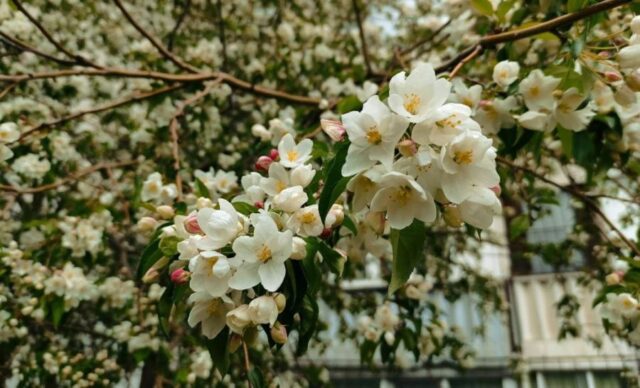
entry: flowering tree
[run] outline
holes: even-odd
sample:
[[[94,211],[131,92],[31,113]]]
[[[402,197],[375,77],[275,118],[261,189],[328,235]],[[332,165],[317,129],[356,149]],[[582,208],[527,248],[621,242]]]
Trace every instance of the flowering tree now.
[[[460,257],[479,254],[480,243],[496,237],[489,228],[498,216],[504,216],[515,267],[536,252],[560,271],[576,249],[587,254],[584,281],[601,290],[594,303],[601,304],[607,330],[640,346],[638,245],[602,209],[601,198],[629,203],[623,221],[637,230],[640,135],[640,21],[630,0],[574,1],[461,0],[408,4],[386,0],[317,2],[186,0],[172,2],[14,1],[0,3],[0,39],[4,49],[0,63],[0,184],[2,215],[0,226],[0,347],[0,376],[27,385],[110,385],[141,370],[141,385],[247,382],[256,388],[271,382],[325,385],[328,377],[319,364],[290,365],[311,347],[323,349],[326,310],[337,314],[340,338],[356,342],[363,364],[372,364],[376,353],[386,365],[403,367],[407,351],[421,364],[443,356],[464,367],[472,364],[473,353],[456,328],[446,326],[428,292],[436,289],[451,301],[472,294],[485,312],[508,309],[500,282]],[[569,238],[559,243],[533,245],[525,239],[527,228],[564,194],[580,215]],[[367,277],[373,270],[389,284],[386,290],[355,296],[347,282]],[[560,306],[567,321],[561,336],[579,331],[571,319],[576,302],[568,297]]]

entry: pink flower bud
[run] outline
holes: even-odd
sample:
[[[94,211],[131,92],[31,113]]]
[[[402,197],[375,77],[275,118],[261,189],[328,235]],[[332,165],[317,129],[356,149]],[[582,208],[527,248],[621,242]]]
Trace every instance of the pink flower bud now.
[[[264,207],[264,202],[262,201],[258,201],[254,203],[254,206],[259,209],[263,209]]]
[[[321,234],[320,233],[320,238],[324,239],[328,239],[331,235],[332,233],[332,229],[330,228],[324,228]]]
[[[279,158],[279,154],[278,150],[274,148],[275,149],[271,149],[268,156],[273,160],[277,160]]]
[[[321,127],[324,132],[334,141],[340,141],[344,138],[346,130],[342,123],[337,120],[321,119]]]
[[[493,104],[491,100],[482,100],[479,102],[479,106],[482,108],[486,108],[492,106]]]
[[[202,234],[203,232],[198,223],[197,219],[197,215],[198,214],[194,213],[190,215],[185,219],[184,224],[185,229],[188,233],[195,234]]]
[[[604,75],[607,80],[607,81],[612,82],[618,81],[622,79],[622,78],[621,74],[615,71],[607,71],[603,73],[605,74]]]
[[[498,185],[494,186],[489,189],[491,190],[497,195],[495,196],[500,196],[501,192],[501,187]]]
[[[189,280],[190,276],[190,272],[187,271],[182,268],[178,268],[171,273],[170,277],[172,282],[176,284],[183,284],[187,282]]]
[[[415,155],[417,152],[417,146],[415,142],[413,140],[409,139],[405,139],[398,143],[397,147],[399,151],[402,156],[409,157]]]
[[[605,51],[602,51],[597,54],[599,58],[604,59],[606,59],[610,57],[610,56],[609,52]]]
[[[261,171],[268,171],[269,167],[274,160],[268,156],[260,156],[256,162],[255,165],[256,170]]]

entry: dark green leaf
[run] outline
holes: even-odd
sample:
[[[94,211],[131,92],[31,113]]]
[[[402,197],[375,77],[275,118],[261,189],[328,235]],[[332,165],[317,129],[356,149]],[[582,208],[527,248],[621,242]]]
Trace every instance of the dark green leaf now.
[[[265,383],[264,378],[260,369],[254,367],[250,370],[248,374],[248,379],[251,385],[251,388],[261,388],[265,387]]]
[[[331,271],[332,272],[339,276],[341,276],[344,269],[346,258],[327,245],[326,243],[322,241],[318,243],[318,248],[323,258],[323,263],[326,263]]]
[[[388,291],[389,295],[391,295],[405,284],[417,264],[424,256],[424,245],[426,237],[426,229],[425,224],[421,221],[414,219],[413,223],[402,230],[392,229],[390,235],[393,251],[392,275]]]
[[[65,303],[63,297],[56,297],[51,301],[50,306],[51,316],[52,322],[55,328],[57,328],[64,314],[65,310]]]
[[[307,252],[306,256],[302,261],[303,270],[307,283],[307,293],[313,295],[316,293],[320,285],[322,275],[316,260],[316,254],[319,248],[316,239],[312,238],[306,238],[307,246]]]
[[[493,7],[490,1],[488,0],[471,0],[471,7],[479,13],[485,16],[489,16],[493,15]]]
[[[213,339],[207,341],[207,346],[210,354],[213,361],[214,366],[223,376],[226,375],[229,365],[229,328],[225,326],[225,328]]]
[[[246,216],[248,216],[253,213],[258,213],[259,209],[254,206],[244,202],[234,202],[232,203],[236,211]]]
[[[528,214],[521,214],[516,217],[511,221],[510,226],[510,236],[512,240],[526,233],[530,226],[530,222]]]
[[[335,147],[335,155],[324,171],[324,185],[318,201],[318,208],[321,219],[324,221],[329,210],[333,204],[346,188],[346,186],[350,178],[344,177],[342,175],[342,167],[346,159],[347,152],[350,144],[347,140],[336,144]]]
[[[363,103],[355,95],[351,95],[343,98],[339,101],[336,107],[338,112],[341,114],[361,109]]]
[[[140,261],[138,267],[137,274],[137,278],[141,279],[152,266],[154,264],[163,256],[163,254],[159,247],[160,239],[155,239],[143,250]]]
[[[310,341],[315,331],[319,315],[319,309],[315,298],[307,294],[303,299],[302,308],[300,312],[300,324],[299,331],[300,333],[296,351],[296,355],[300,356],[306,352]]]
[[[196,178],[195,181],[195,194],[199,197],[203,197],[208,198],[210,195],[209,191],[207,187],[200,179]]]

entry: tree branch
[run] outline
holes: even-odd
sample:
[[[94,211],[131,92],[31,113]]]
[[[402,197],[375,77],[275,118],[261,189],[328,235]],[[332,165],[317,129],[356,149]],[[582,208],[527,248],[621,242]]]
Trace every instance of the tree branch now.
[[[0,36],[2,40],[14,47],[15,47],[23,51],[28,51],[47,59],[58,63],[67,66],[71,66],[77,64],[77,62],[69,60],[58,58],[52,55],[46,53],[38,49],[31,46],[26,43],[15,38],[10,36],[4,32],[0,31]]]
[[[23,132],[17,141],[22,142],[26,138],[34,134],[51,128],[83,116],[89,114],[97,113],[113,109],[135,102],[144,100],[156,96],[179,89],[185,85],[182,84],[177,84],[168,86],[151,91],[137,94],[130,97],[101,106],[85,110],[70,114],[48,122],[44,122]]]
[[[470,54],[465,57],[456,65],[452,71],[449,76],[451,79],[455,77],[457,73],[461,70],[464,65],[480,54],[483,49],[481,45],[477,45]]]
[[[139,24],[126,9],[120,0],[114,0],[114,2],[132,26],[139,32],[167,59],[183,70],[193,73],[199,73],[200,71],[193,66],[185,62],[181,59],[173,54],[166,48],[154,37]]]
[[[536,172],[525,166],[518,165],[513,162],[502,157],[498,156],[496,159],[497,162],[505,165],[517,170],[523,171],[533,176],[539,180],[551,185],[573,196],[587,205],[607,224],[612,231],[616,233],[621,240],[629,247],[634,254],[640,256],[640,248],[633,242],[626,237],[622,232],[608,217],[593,198],[572,186],[565,186],[547,178],[543,175]]]
[[[13,82],[26,82],[31,80],[60,78],[74,76],[95,76],[154,79],[169,82],[175,82],[188,83],[209,81],[221,78],[223,82],[235,88],[259,95],[299,104],[305,105],[318,106],[321,100],[319,99],[301,95],[297,95],[253,84],[235,77],[227,73],[221,72],[204,72],[193,74],[177,74],[162,72],[135,69],[113,68],[105,68],[101,69],[69,69],[53,71],[7,75],[0,74],[0,81]]]
[[[189,12],[191,5],[191,0],[186,0],[185,4],[182,11],[179,16],[174,27],[168,35],[167,42],[167,48],[170,52],[173,48],[174,40],[177,33],[179,29],[184,22]]]
[[[358,2],[360,0],[352,0],[352,4],[353,8],[355,14],[358,27],[361,44],[361,49],[367,72],[367,74],[373,74],[369,55],[367,42],[365,36],[363,23],[361,11]]]
[[[442,72],[450,69],[454,67],[461,61],[473,52],[478,45],[484,48],[489,48],[498,44],[517,40],[533,36],[545,32],[552,31],[560,27],[568,25],[596,14],[631,2],[633,0],[605,0],[575,12],[558,17],[529,27],[520,27],[501,33],[482,37],[477,44],[466,49],[456,57],[442,65],[436,68],[436,72]]]
[[[185,114],[186,107],[195,103],[209,94],[212,88],[220,83],[221,79],[220,79],[208,84],[204,89],[184,101],[178,108],[171,119],[169,124],[169,128],[172,142],[172,154],[174,161],[174,169],[176,173],[176,186],[178,194],[178,200],[180,201],[182,197],[182,182],[180,174],[179,175],[180,169],[179,144],[179,137],[178,128],[179,126],[178,119]]]
[[[101,68],[101,66],[84,57],[80,55],[74,54],[69,51],[48,32],[46,28],[32,15],[30,14],[22,4],[20,0],[11,0],[14,4],[36,27],[45,37],[46,39],[60,51],[70,58],[74,60],[75,63],[92,67],[97,68]]]
[[[30,194],[42,192],[54,189],[63,185],[80,180],[83,177],[97,171],[104,169],[117,168],[136,164],[140,162],[133,160],[125,161],[110,163],[102,163],[96,164],[88,168],[72,174],[64,178],[52,183],[34,187],[26,188],[8,185],[0,185],[0,191],[2,191],[18,195],[19,194]]]

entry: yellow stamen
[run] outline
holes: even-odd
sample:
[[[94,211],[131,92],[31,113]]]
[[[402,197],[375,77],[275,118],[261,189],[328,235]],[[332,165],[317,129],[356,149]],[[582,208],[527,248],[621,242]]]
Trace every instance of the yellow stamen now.
[[[395,198],[396,202],[400,205],[405,205],[409,200],[411,196],[411,192],[412,192],[411,188],[407,186],[403,186],[397,190],[395,194]]]
[[[296,150],[292,150],[287,152],[287,157],[289,161],[295,161],[298,157],[298,153]]]
[[[272,257],[272,253],[269,247],[265,245],[264,244],[257,254],[257,258],[261,261],[259,262],[265,263],[269,261]]]
[[[368,130],[366,136],[368,143],[375,145],[381,144],[382,140],[382,136],[375,125]]]
[[[409,93],[411,94],[406,94],[404,100],[405,100],[404,104],[404,108],[411,114],[416,114],[418,108],[420,104],[421,100],[419,96],[413,93]]]
[[[465,150],[461,151],[458,151],[454,152],[454,156],[453,160],[458,164],[467,165],[467,164],[471,164],[473,160],[473,151],[471,150]]]
[[[302,214],[298,216],[300,217],[298,217],[301,223],[308,224],[315,222],[316,221],[316,217],[314,213],[310,212],[305,212]]]

